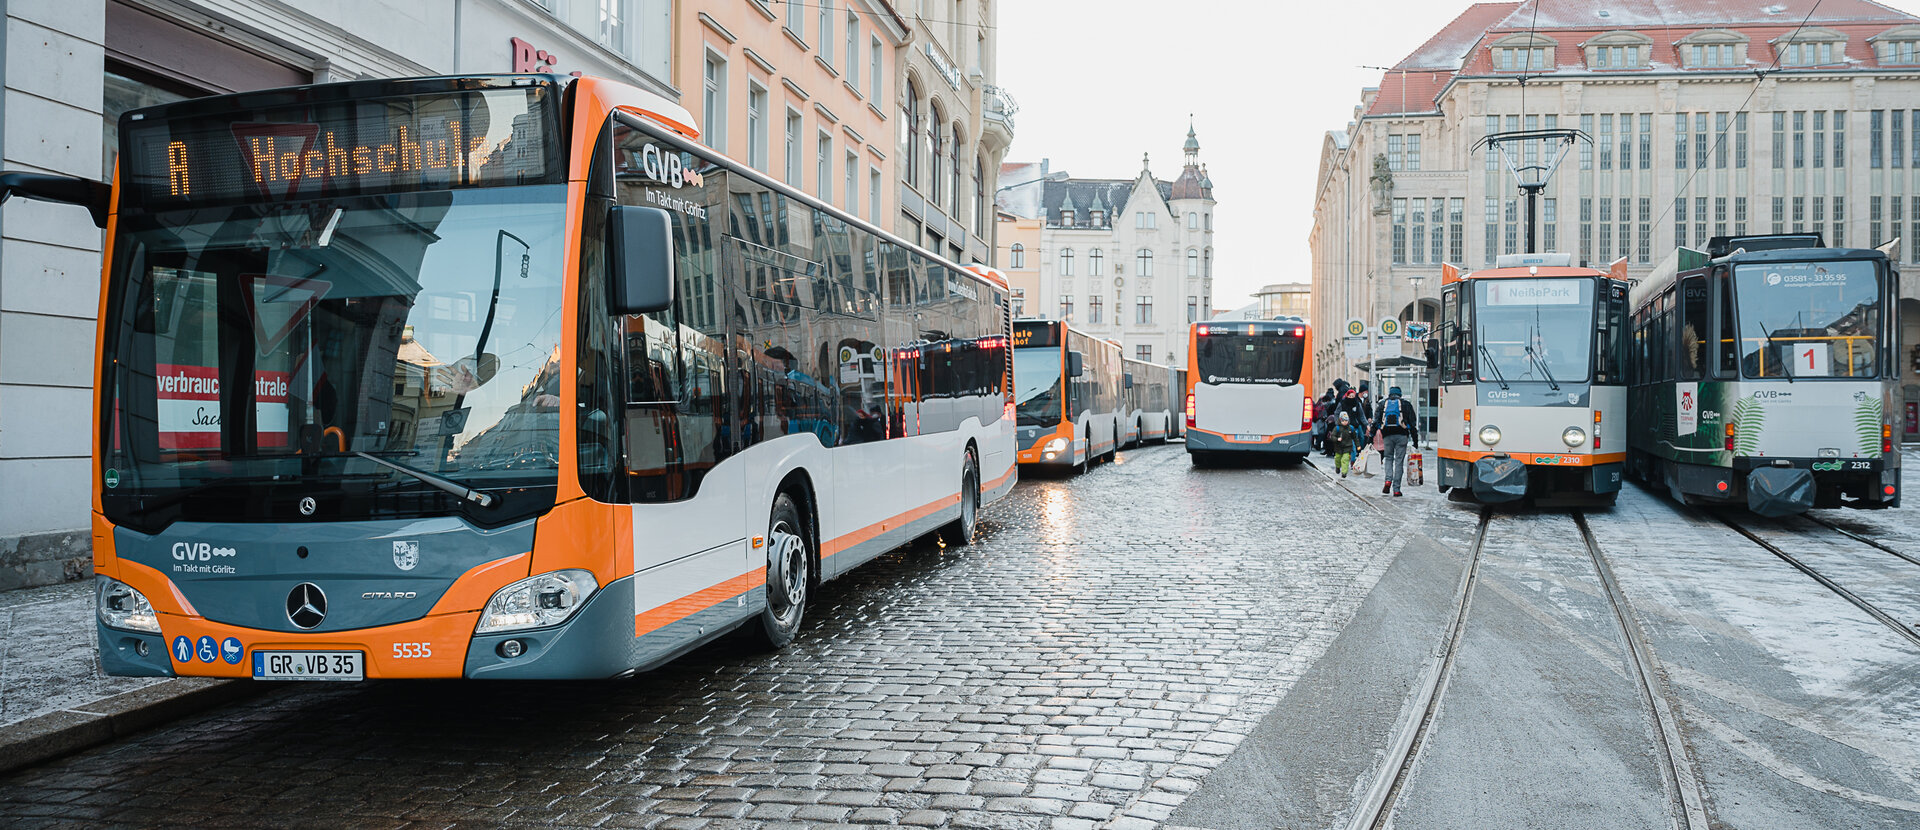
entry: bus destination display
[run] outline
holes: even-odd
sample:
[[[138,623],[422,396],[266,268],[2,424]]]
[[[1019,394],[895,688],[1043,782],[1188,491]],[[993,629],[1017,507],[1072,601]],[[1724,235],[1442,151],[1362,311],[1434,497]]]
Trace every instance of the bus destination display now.
[[[1060,324],[1052,322],[1014,322],[1013,327],[1013,347],[1018,348],[1056,346],[1060,345]]]
[[[138,203],[153,208],[239,201],[283,201],[331,196],[545,183],[563,178],[555,147],[548,137],[547,89],[536,87],[413,95],[310,104],[204,117],[187,116],[144,123],[129,118],[126,133],[126,174]]]

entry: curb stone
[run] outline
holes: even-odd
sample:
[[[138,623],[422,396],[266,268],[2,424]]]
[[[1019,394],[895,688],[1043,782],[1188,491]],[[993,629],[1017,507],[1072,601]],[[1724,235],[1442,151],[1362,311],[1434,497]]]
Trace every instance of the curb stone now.
[[[156,725],[265,692],[267,687],[249,680],[219,680],[199,678],[179,678],[93,701],[85,704],[32,717],[0,727],[0,774],[5,774],[114,740]]]

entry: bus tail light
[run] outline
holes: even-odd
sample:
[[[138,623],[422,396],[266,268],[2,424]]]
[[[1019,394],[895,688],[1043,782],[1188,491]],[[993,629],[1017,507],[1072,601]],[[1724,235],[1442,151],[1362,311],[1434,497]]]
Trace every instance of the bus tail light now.
[[[1302,430],[1308,430],[1312,429],[1313,423],[1313,407],[1314,405],[1312,397],[1303,398],[1301,418],[1302,418]]]
[[[1729,452],[1735,451],[1735,447],[1738,430],[1738,423],[1727,423],[1725,429],[1725,436],[1724,449]]]
[[[1892,433],[1892,429],[1890,423],[1883,423],[1881,448],[1883,454],[1889,454],[1893,452]]]
[[[1195,396],[1191,391],[1186,398],[1186,425],[1189,429],[1195,427],[1196,415]]]
[[[1596,409],[1593,414],[1594,429],[1592,435],[1592,446],[1595,451],[1601,449],[1602,443],[1601,429],[1600,428],[1602,421],[1602,412]]]

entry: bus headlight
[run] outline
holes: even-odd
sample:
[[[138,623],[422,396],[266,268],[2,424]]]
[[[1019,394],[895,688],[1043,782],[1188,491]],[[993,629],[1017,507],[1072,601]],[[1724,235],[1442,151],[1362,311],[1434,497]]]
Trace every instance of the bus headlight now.
[[[139,591],[117,580],[103,576],[96,576],[96,604],[98,617],[101,623],[107,627],[124,630],[154,633],[160,632],[157,616],[146,597]]]
[[[496,592],[487,603],[474,633],[482,634],[550,626],[565,622],[599,587],[591,572],[577,569],[567,569],[538,575],[512,583]]]
[[[1577,448],[1585,444],[1587,440],[1587,433],[1579,427],[1575,426],[1564,430],[1561,437],[1564,443],[1570,448]]]
[[[1498,444],[1502,437],[1500,429],[1497,426],[1489,425],[1481,428],[1478,435],[1482,444],[1492,447]]]
[[[1057,453],[1063,451],[1067,446],[1067,441],[1062,438],[1055,438],[1048,441],[1043,448],[1043,452],[1050,453]]]

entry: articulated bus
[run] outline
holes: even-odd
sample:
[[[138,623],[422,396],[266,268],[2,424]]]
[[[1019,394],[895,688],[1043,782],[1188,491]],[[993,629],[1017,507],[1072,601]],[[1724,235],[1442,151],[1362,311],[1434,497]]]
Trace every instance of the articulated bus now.
[[[1126,447],[1140,446],[1149,443],[1162,443],[1179,436],[1183,418],[1184,372],[1179,369],[1124,357],[1123,389],[1125,417],[1122,423],[1121,446]]]
[[[1125,414],[1123,359],[1118,345],[1078,330],[1061,321],[1023,320],[1013,322],[1014,395],[1018,435],[1018,462],[1038,468],[1085,471],[1096,460],[1112,458],[1119,446]]]
[[[1295,463],[1310,454],[1313,405],[1311,369],[1312,327],[1298,318],[1286,317],[1264,321],[1214,321],[1191,324],[1186,385],[1186,447],[1194,465],[1203,465],[1220,457],[1242,454],[1264,454]]]
[[[644,671],[738,627],[775,649],[792,641],[817,584],[928,531],[967,543],[979,508],[1015,483],[1008,289],[697,145],[692,116],[660,97],[604,80],[518,75],[340,83],[198,99],[133,111],[124,117],[115,185],[9,173],[5,193],[88,205],[108,231],[97,349],[94,533],[100,659],[110,675],[338,679],[414,677],[598,678]]]

